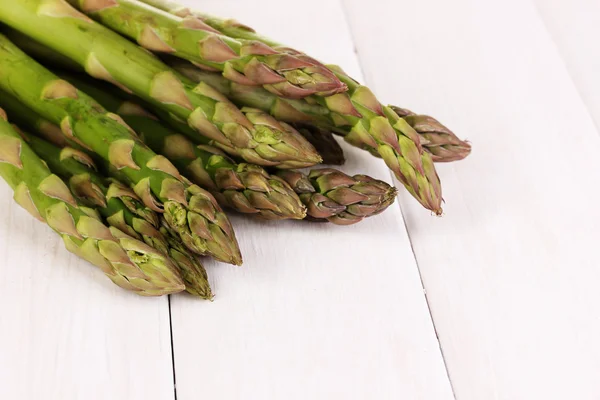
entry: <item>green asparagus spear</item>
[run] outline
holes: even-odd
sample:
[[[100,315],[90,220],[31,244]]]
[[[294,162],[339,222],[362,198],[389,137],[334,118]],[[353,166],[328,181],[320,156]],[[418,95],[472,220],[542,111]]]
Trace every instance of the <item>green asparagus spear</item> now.
[[[442,200],[441,185],[430,154],[423,151],[419,136],[414,129],[401,118],[389,107],[384,106],[379,102],[370,89],[354,81],[338,67],[329,65],[329,67],[344,84],[348,85],[348,92],[334,95],[326,98],[310,97],[305,98],[312,104],[320,104],[331,112],[326,117],[333,126],[349,129],[349,133],[344,137],[348,142],[381,157],[394,173],[396,177],[423,206],[439,215],[442,211]],[[301,59],[311,59],[307,55],[259,35],[252,29],[235,21],[226,21],[181,7],[170,1],[158,0],[142,0],[142,2],[184,18],[197,17],[207,25],[221,33],[232,38],[258,41],[281,52],[286,52]]]
[[[300,198],[308,208],[308,215],[310,219],[318,221],[328,221],[338,225],[350,225],[360,222],[365,218],[379,214],[389,207],[394,202],[397,192],[395,188],[382,181],[363,175],[349,176],[335,169],[314,169],[307,175],[297,171],[278,171],[277,174],[288,182],[296,192],[300,194]]]
[[[178,292],[184,290],[184,285],[175,267],[168,257],[140,241],[128,236],[115,228],[109,228],[96,218],[95,214],[78,205],[65,183],[57,176],[52,174],[45,164],[6,120],[6,113],[0,109],[0,176],[14,189],[14,200],[37,219],[46,223],[62,237],[68,250],[97,266],[117,285],[142,295],[154,296]]]
[[[123,173],[132,183],[135,192],[147,206],[158,212],[162,212],[169,225],[180,235],[186,246],[200,254],[209,254],[222,261],[241,265],[241,257],[231,224],[212,195],[199,187],[188,183],[165,157],[157,155],[144,145],[118,115],[109,113],[91,98],[67,82],[60,79],[30,58],[15,46],[4,36],[0,34],[0,87],[51,122],[60,126],[64,135],[71,139],[75,139],[87,148],[93,151]],[[45,4],[58,4],[53,1]],[[50,12],[42,7],[43,12]]]
[[[394,106],[390,106],[401,118],[405,119],[408,124],[421,136],[424,148],[430,153],[434,162],[449,162],[462,160],[468,156],[471,152],[471,144],[458,138],[453,132],[434,118],[426,115],[418,115],[409,110]]]
[[[186,291],[192,295],[199,297],[203,299],[212,300],[214,295],[210,286],[208,274],[199,257],[190,253],[188,248],[182,242],[177,233],[173,230],[162,216],[160,218],[161,226],[159,230],[168,243],[169,255],[173,261],[174,260],[185,283]]]
[[[117,181],[105,179],[96,172],[94,162],[84,153],[68,147],[62,149],[34,136],[26,135],[27,141],[34,152],[46,162],[51,171],[61,177],[69,186],[73,194],[87,206],[99,211],[108,224],[160,251],[172,259],[179,270],[188,292],[203,298],[213,298],[206,272],[196,256],[192,255],[183,245],[178,237],[172,235],[170,231],[161,231],[158,214],[144,206],[134,193],[128,188]]]
[[[311,166],[322,161],[313,147],[299,134],[283,130],[274,120],[254,119],[255,113],[245,114],[228,100],[206,84],[195,85],[175,72],[147,51],[92,20],[72,7],[63,0],[21,0],[17,2],[0,0],[0,21],[22,32],[82,66],[90,76],[113,83],[127,92],[135,94],[163,109],[190,126],[196,139],[204,138],[205,143],[217,146],[226,152],[256,164],[289,168]]]
[[[304,60],[284,52],[280,53],[258,41],[238,40],[222,35],[194,16],[180,18],[135,0],[67,0],[81,11],[104,25],[136,41],[141,46],[152,51],[170,54],[191,61],[208,69],[220,71],[227,79],[241,83],[253,85],[261,85],[271,92],[284,97],[301,98],[311,95],[326,96],[345,91],[346,87],[327,67],[313,60]]]
[[[110,111],[120,115],[126,123],[139,133],[145,143],[156,152],[165,156],[181,171],[195,183],[209,190],[221,204],[243,213],[257,214],[266,219],[302,219],[306,214],[306,209],[292,189],[281,179],[266,172],[262,167],[245,163],[237,164],[218,149],[208,146],[197,146],[184,136],[167,128],[154,116],[137,103],[126,101],[106,91],[83,77],[65,73],[59,73],[60,76],[88,94]]]
[[[31,131],[35,132],[48,141],[60,147],[64,147],[69,146],[78,150],[85,150],[74,141],[70,141],[62,132],[58,126],[45,119],[25,105],[13,96],[3,90],[0,90],[0,105],[11,117],[11,121],[17,125]]]
[[[5,25],[0,25],[0,33],[2,33],[9,38],[10,41],[22,50],[42,64],[48,62],[53,65],[79,72],[85,73],[85,71],[80,65],[69,58],[34,40],[20,31]]]
[[[297,124],[319,126],[326,130],[342,136],[349,135],[352,126],[346,125],[336,126],[333,120],[333,115],[327,108],[317,104],[299,100],[282,99],[260,88],[233,83],[212,72],[204,71],[185,61],[169,58],[168,63],[176,70],[195,82],[205,82],[227,96],[240,106],[253,107],[268,112],[277,119],[293,124],[297,128]],[[460,139],[451,131],[439,122],[431,117],[422,115],[416,115],[410,111],[398,107],[390,106],[393,110],[411,126],[419,134],[422,147],[431,154],[434,162],[448,162],[461,160],[470,154],[471,147],[469,143]],[[373,152],[375,156],[379,156],[377,152]],[[317,142],[311,143],[316,147]],[[331,164],[325,160],[325,164]]]

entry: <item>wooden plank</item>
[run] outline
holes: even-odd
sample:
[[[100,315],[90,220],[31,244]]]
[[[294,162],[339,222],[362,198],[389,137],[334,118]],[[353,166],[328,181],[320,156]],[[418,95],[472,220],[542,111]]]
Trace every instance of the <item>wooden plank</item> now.
[[[600,48],[597,44],[596,38],[600,37],[600,2],[592,0],[575,0],[567,2],[552,0],[535,0],[535,4],[562,57],[565,64],[581,96],[588,107],[597,127],[600,127],[600,69]]]
[[[532,3],[520,1],[432,0],[414,1],[380,0],[375,7],[365,7],[363,0],[347,0],[349,18],[355,31],[356,45],[368,79],[382,98],[437,116],[462,136],[472,140],[475,152],[467,161],[440,167],[446,202],[444,218],[428,218],[407,195],[401,200],[455,393],[458,400],[505,399],[596,399],[600,397],[600,319],[600,272],[596,248],[600,234],[600,211],[595,202],[600,197],[599,136],[557,51]],[[363,32],[375,32],[378,40]]]
[[[0,311],[0,398],[29,400],[114,399],[152,399],[161,400],[174,398],[169,322],[168,298],[155,299],[142,298],[114,286],[99,270],[67,252],[58,236],[38,222],[13,202],[11,191],[3,181],[0,185]]]
[[[207,262],[217,296],[214,303],[199,302],[184,296],[174,296],[172,301],[175,365],[178,400],[189,400],[201,397],[224,399],[382,399],[453,399],[423,293],[418,273],[399,208],[393,207],[382,215],[352,227],[339,227],[295,222],[279,223],[256,222],[244,217],[232,218],[246,259],[242,269]],[[309,50],[318,57],[343,64],[354,75],[359,71],[345,20],[338,2],[310,0],[302,1],[302,15],[290,13],[293,3],[276,0],[253,2],[213,0],[202,2],[203,9],[220,15],[236,17],[294,46]],[[349,162],[343,170],[353,173],[363,172],[388,181],[390,176],[382,162],[358,150],[346,148]],[[310,21],[302,20],[302,16],[310,16]]]

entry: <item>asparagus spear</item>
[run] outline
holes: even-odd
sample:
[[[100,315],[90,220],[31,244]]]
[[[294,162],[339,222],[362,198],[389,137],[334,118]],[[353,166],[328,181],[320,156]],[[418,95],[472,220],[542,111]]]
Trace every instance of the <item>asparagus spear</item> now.
[[[277,119],[291,123],[297,128],[297,124],[304,125],[314,125],[336,134],[343,136],[348,135],[351,130],[351,126],[347,125],[336,126],[333,120],[333,115],[327,108],[317,104],[298,100],[282,99],[260,88],[237,84],[226,80],[217,74],[199,69],[191,64],[180,60],[169,58],[168,62],[174,69],[195,82],[205,82],[230,98],[239,105],[257,108],[269,113]],[[460,139],[451,131],[432,117],[421,115],[416,115],[410,111],[394,106],[389,106],[419,134],[422,147],[431,154],[434,162],[448,162],[461,160],[470,154],[471,147],[469,143]],[[374,156],[378,156],[378,152],[374,152]],[[319,142],[312,143],[315,147]]]
[[[68,185],[79,201],[96,210],[105,218],[108,224],[160,251],[171,258],[178,268],[186,287],[186,291],[202,298],[209,299],[213,297],[207,277],[207,273],[197,257],[191,254],[183,245],[177,236],[173,235],[171,231],[161,229],[158,214],[144,206],[136,195],[128,188],[115,180],[107,180],[95,172],[95,165],[87,154],[68,147],[60,148],[34,136],[26,135],[27,141],[34,152],[46,162],[51,171],[61,177]]]
[[[206,270],[202,264],[200,258],[194,254],[190,254],[189,249],[183,244],[176,231],[173,230],[166,221],[164,217],[160,217],[161,226],[159,230],[168,243],[169,255],[179,268],[179,271],[186,286],[186,291],[192,295],[199,297],[203,299],[212,300],[214,295],[210,286],[208,275]]]
[[[419,137],[415,130],[401,118],[389,107],[384,106],[379,102],[370,89],[353,80],[337,66],[329,66],[339,79],[348,86],[348,92],[334,95],[326,98],[308,97],[309,102],[322,105],[330,111],[329,123],[337,127],[351,128],[345,139],[350,143],[382,157],[395,176],[422,205],[439,215],[442,211],[441,204],[442,200],[441,185],[430,154],[423,151]],[[226,21],[181,7],[169,1],[159,0],[141,0],[145,3],[182,17],[195,16],[214,29],[230,37],[247,40],[255,40],[282,52],[286,52],[302,59],[306,55],[298,51],[284,46],[274,41],[259,35],[252,29],[235,21]]]
[[[0,32],[7,36],[12,43],[41,63],[49,62],[53,65],[59,66],[67,69],[85,73],[85,70],[80,65],[69,58],[34,40],[20,31],[5,25],[0,25]]]
[[[420,134],[423,144],[427,151],[431,153],[434,162],[449,162],[462,160],[468,156],[471,152],[471,146],[469,142],[461,140],[449,129],[434,118],[426,115],[418,115],[407,109],[394,106],[390,106],[400,117],[405,119],[408,124]]]
[[[281,179],[266,172],[262,167],[245,163],[237,164],[226,156],[222,151],[210,146],[197,146],[184,136],[167,128],[153,115],[138,104],[130,101],[125,101],[82,78],[71,74],[61,73],[60,76],[93,97],[109,110],[120,115],[127,124],[140,134],[146,144],[156,152],[169,158],[179,170],[184,172],[195,183],[209,190],[215,196],[219,203],[243,213],[257,214],[267,219],[302,219],[306,214],[306,209],[292,189]]]
[[[314,169],[307,175],[297,171],[278,171],[277,174],[288,182],[296,192],[300,194],[300,198],[308,208],[308,215],[310,219],[321,221],[328,221],[338,225],[349,225],[357,223],[368,217],[376,215],[384,211],[394,202],[397,192],[395,188],[382,181],[363,175],[349,176],[335,169]]]
[[[288,122],[310,142],[321,155],[325,164],[339,165],[343,164],[343,153],[335,141],[329,137],[331,132],[344,137],[352,132],[352,126],[346,124],[338,126],[334,123],[335,116],[328,108],[316,103],[299,100],[283,99],[260,88],[239,84],[229,81],[215,73],[202,70],[189,63],[174,59],[168,58],[168,62],[174,69],[195,82],[205,82],[227,96],[240,106],[244,106],[262,110],[269,113],[278,120]],[[389,107],[419,134],[421,145],[431,156],[434,162],[449,162],[462,160],[471,153],[471,144],[460,139],[449,129],[432,117],[424,115],[418,115],[408,110],[394,106]],[[364,147],[362,142],[353,140],[348,137],[347,141],[359,147]],[[321,132],[320,136],[306,130],[317,129]],[[374,156],[380,157],[378,150],[369,149]],[[185,125],[177,124],[179,130],[186,130]],[[162,119],[169,119],[169,115],[163,115]]]
[[[0,90],[0,105],[7,113],[11,115],[11,121],[18,126],[23,127],[37,133],[48,141],[60,147],[70,146],[80,151],[85,149],[66,137],[58,126],[45,119],[25,105],[13,96],[3,90]]]
[[[427,208],[439,214],[441,213],[441,187],[430,153],[420,153],[421,139],[418,133],[403,119],[396,115],[391,108],[381,106],[372,94],[366,87],[358,86],[349,79],[349,92],[313,102],[282,99],[258,88],[236,84],[222,80],[216,75],[202,71],[189,64],[176,63],[176,69],[191,79],[200,79],[211,84],[237,102],[266,110],[280,120],[298,122],[310,122],[344,135],[345,140],[358,147],[363,148],[382,158],[413,196]],[[360,111],[357,116],[341,115],[341,109],[346,108],[348,113],[352,114],[356,106]],[[330,111],[336,107],[340,113]],[[340,104],[333,106],[338,99]]]
[[[166,111],[191,126],[198,141],[202,137],[206,144],[212,144],[235,156],[240,157],[255,164],[288,168],[311,166],[322,161],[313,147],[299,134],[283,130],[276,121],[256,117],[255,113],[244,114],[228,100],[206,84],[196,85],[173,71],[149,52],[90,19],[73,8],[63,0],[23,0],[16,2],[1,0],[0,5],[0,21],[18,30],[67,57],[81,66],[93,77],[111,82],[129,93],[134,93]]]
[[[193,62],[210,70],[220,71],[227,79],[240,83],[255,85],[261,85],[271,92],[284,97],[301,98],[311,95],[326,96],[345,91],[346,87],[327,67],[314,60],[305,59],[283,52],[279,52],[257,41],[237,40],[221,34],[193,16],[181,18],[134,0],[67,0],[74,6],[95,20],[136,41],[141,46],[152,51],[170,54]]]
[[[208,254],[220,260],[241,265],[241,257],[231,224],[212,195],[199,187],[188,183],[165,157],[157,155],[140,142],[133,131],[117,115],[107,112],[91,98],[67,82],[60,79],[30,58],[16,47],[4,36],[0,34],[0,87],[51,122],[60,126],[64,135],[78,141],[117,168],[132,182],[135,193],[152,209],[163,214],[169,224],[181,237],[186,246],[200,254]],[[43,4],[61,4],[52,2]],[[40,12],[49,10],[42,8]]]
[[[13,188],[15,201],[39,220],[46,223],[62,237],[68,250],[97,266],[116,284],[126,289],[148,296],[161,295],[182,291],[184,286],[178,273],[169,258],[142,242],[128,236],[116,229],[107,227],[85,208],[79,207],[68,188],[58,176],[52,174],[45,164],[32,150],[6,120],[6,113],[0,109],[0,176]]]
[[[158,217],[156,213],[143,205],[136,194],[117,180],[101,178],[90,166],[95,162],[84,152],[72,148],[63,150],[60,157],[61,163],[53,166],[74,175],[68,179],[72,190],[81,201],[92,207],[106,206],[101,208],[108,223],[135,238],[142,239],[149,245],[167,252],[178,268],[186,287],[186,291],[193,295],[206,299],[213,298],[207,274],[198,257],[190,253],[173,230],[167,228],[163,217]],[[0,103],[10,114],[15,116],[14,120],[27,127],[52,143],[56,148],[61,149],[73,144],[68,142],[59,127],[45,120],[7,93],[0,91]],[[37,150],[30,140],[30,144],[39,155]],[[68,168],[62,168],[66,163]],[[37,138],[38,142],[44,142]],[[53,163],[47,160],[49,165]]]

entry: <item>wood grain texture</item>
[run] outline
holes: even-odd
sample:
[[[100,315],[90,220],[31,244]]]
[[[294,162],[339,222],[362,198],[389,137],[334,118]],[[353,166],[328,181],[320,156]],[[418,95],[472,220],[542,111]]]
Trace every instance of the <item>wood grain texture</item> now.
[[[224,400],[243,399],[436,399],[447,400],[453,397],[430,318],[415,262],[399,208],[394,206],[383,214],[352,227],[338,227],[324,224],[259,222],[240,217],[232,218],[246,259],[242,269],[207,262],[217,296],[214,303],[199,302],[184,296],[175,296],[171,299],[178,400],[190,400],[202,397]],[[351,74],[358,75],[359,70],[343,11],[338,1],[304,0],[302,6],[310,24],[289,13],[290,3],[275,0],[252,2],[215,0],[202,2],[202,10],[236,18],[327,61],[341,63]],[[365,173],[389,181],[390,175],[383,163],[365,153],[345,146],[349,161],[344,170],[351,173]],[[419,210],[420,214],[429,217],[429,212]]]
[[[600,36],[600,2],[593,0],[575,0],[571,1],[549,0],[535,0],[534,2],[569,72],[571,77],[595,122],[596,127],[600,127],[600,47],[596,41]]]
[[[168,298],[149,299],[128,293],[115,286],[98,269],[67,252],[58,236],[45,226],[35,220],[12,201],[12,192],[4,182],[0,182],[0,310],[0,399],[44,400],[107,399],[165,400],[174,398],[169,325]]]
[[[472,140],[475,152],[467,161],[440,167],[445,193],[445,217],[438,219],[425,218],[411,199],[403,195],[402,204],[453,386],[458,400],[600,399],[600,320],[600,273],[597,250],[600,233],[600,210],[595,203],[600,195],[599,136],[567,69],[533,4],[525,1],[432,0],[416,1],[380,0],[377,7],[365,7],[362,0],[346,0],[358,52],[368,80],[381,97],[436,116],[462,136]],[[395,38],[401,46],[396,47],[376,38]]]

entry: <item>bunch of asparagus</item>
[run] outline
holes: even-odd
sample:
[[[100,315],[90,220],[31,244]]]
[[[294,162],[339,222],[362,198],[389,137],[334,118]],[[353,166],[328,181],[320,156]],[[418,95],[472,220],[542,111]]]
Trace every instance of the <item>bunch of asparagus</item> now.
[[[63,237],[67,249],[96,265],[117,285],[144,295],[161,295],[184,291],[209,300],[213,295],[200,256],[211,256],[222,262],[242,265],[242,257],[232,225],[221,207],[271,220],[296,219],[350,225],[382,212],[394,202],[397,188],[366,175],[350,176],[331,167],[299,171],[319,164],[342,165],[345,157],[333,134],[383,159],[400,183],[428,210],[441,215],[442,191],[434,163],[465,159],[472,147],[435,119],[398,107],[381,105],[371,90],[350,78],[340,67],[324,64],[305,54],[258,35],[254,30],[233,20],[224,20],[158,0],[0,0],[0,174],[14,190],[16,202]]]

